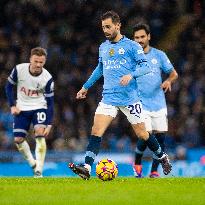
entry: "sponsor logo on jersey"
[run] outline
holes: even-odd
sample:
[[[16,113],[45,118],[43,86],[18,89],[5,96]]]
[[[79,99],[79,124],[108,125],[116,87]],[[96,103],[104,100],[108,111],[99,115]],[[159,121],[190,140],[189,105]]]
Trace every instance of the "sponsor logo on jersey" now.
[[[28,89],[24,87],[21,87],[20,91],[22,92],[27,96],[33,97],[34,96],[39,96],[39,94],[38,90],[34,90]]]
[[[117,60],[111,60],[103,61],[103,65],[106,66],[103,68],[107,69],[120,68],[122,64],[123,65],[127,63],[128,62],[124,59],[120,60],[116,59]]]
[[[119,54],[123,55],[125,52],[124,48],[120,48],[118,51]]]
[[[110,48],[109,54],[110,56],[114,56],[115,51],[114,51],[113,47],[111,50]]]
[[[143,54],[145,52],[141,49],[139,50],[137,50],[137,54]]]

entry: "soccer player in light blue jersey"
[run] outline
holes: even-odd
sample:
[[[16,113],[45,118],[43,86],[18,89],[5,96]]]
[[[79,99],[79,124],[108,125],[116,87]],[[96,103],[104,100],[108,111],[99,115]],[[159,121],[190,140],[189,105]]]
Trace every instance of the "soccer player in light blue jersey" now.
[[[107,40],[99,46],[99,61],[96,68],[88,80],[77,94],[76,99],[82,99],[86,98],[87,91],[103,74],[104,80],[102,99],[95,112],[94,121],[85,156],[85,164],[81,165],[76,165],[70,162],[69,166],[74,173],[85,179],[89,179],[92,165],[96,156],[99,152],[102,136],[112,121],[116,116],[119,110],[123,112],[132,126],[137,136],[145,141],[147,146],[154,152],[156,156],[161,162],[164,173],[167,174],[171,171],[171,165],[169,162],[168,156],[163,152],[155,137],[149,134],[145,129],[142,106],[137,93],[137,84],[135,78],[139,77],[151,72],[151,68],[148,64],[142,48],[139,44],[127,38],[120,33],[120,27],[121,27],[119,15],[113,11],[108,11],[101,16],[103,31]]]
[[[148,24],[140,23],[135,25],[133,29],[134,40],[139,43],[142,47],[147,58],[152,68],[152,72],[148,74],[141,76],[137,78],[138,92],[141,99],[144,111],[145,117],[145,126],[147,131],[156,137],[163,151],[164,151],[164,146],[165,133],[168,129],[167,116],[167,108],[166,103],[165,96],[164,92],[171,91],[171,86],[173,82],[177,79],[178,75],[176,71],[165,53],[162,51],[152,47],[149,45],[150,37],[150,30]],[[146,141],[142,139],[138,139],[135,155],[135,164],[133,167],[134,173],[136,177],[141,178],[142,176],[142,169],[141,160],[143,153],[147,146]],[[159,173],[157,172],[159,161],[154,155],[150,176],[152,178],[159,177]],[[168,78],[162,82],[161,74],[163,73],[168,74]]]

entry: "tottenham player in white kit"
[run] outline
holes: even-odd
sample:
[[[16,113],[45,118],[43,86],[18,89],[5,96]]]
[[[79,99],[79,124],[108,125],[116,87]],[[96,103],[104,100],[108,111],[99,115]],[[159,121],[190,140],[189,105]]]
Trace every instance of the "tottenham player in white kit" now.
[[[8,79],[6,86],[6,93],[9,105],[10,106],[12,115],[14,115],[14,125],[13,127],[14,141],[19,151],[24,157],[28,161],[29,165],[33,168],[35,178],[42,177],[43,168],[46,152],[46,143],[45,138],[50,133],[53,115],[54,91],[54,84],[53,79],[50,73],[43,67],[45,64],[47,55],[46,50],[40,47],[36,47],[31,50],[30,63],[24,63],[16,65],[13,69]],[[31,124],[33,124],[35,136],[36,145],[35,152],[35,160],[31,152],[30,147],[25,138],[27,135]],[[13,96],[13,86],[17,86],[17,98],[16,103]]]

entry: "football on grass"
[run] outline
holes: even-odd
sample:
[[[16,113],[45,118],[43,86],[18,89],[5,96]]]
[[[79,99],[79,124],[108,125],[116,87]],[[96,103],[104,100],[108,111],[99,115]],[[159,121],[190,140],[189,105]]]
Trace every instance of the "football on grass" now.
[[[113,160],[109,159],[103,159],[97,163],[96,168],[96,174],[98,178],[104,181],[107,181],[112,180],[117,177],[118,172],[118,168],[116,163]]]

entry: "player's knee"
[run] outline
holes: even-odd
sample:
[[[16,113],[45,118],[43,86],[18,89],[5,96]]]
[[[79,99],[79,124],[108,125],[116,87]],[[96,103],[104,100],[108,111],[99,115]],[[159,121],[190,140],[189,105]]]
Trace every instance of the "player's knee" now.
[[[22,137],[15,137],[14,139],[14,143],[19,144],[21,144],[24,140],[24,138]]]
[[[97,136],[102,136],[104,132],[104,129],[101,128],[97,126],[93,126],[92,129],[91,134]]]
[[[140,130],[137,135],[138,135],[138,138],[143,140],[147,140],[149,137],[149,133],[145,131],[141,130]]]
[[[43,135],[45,128],[37,128],[39,129],[35,129],[35,135],[38,136],[43,136]]]

